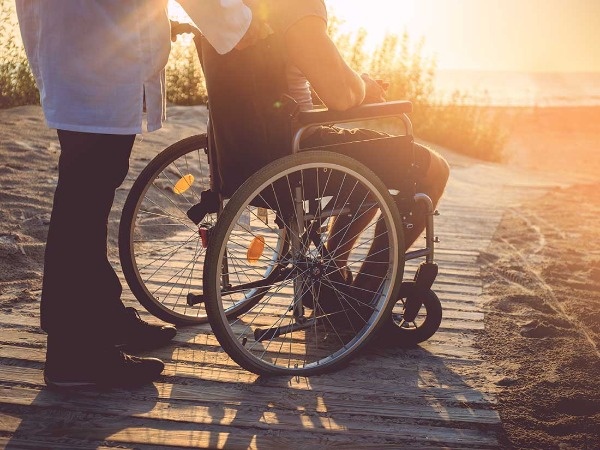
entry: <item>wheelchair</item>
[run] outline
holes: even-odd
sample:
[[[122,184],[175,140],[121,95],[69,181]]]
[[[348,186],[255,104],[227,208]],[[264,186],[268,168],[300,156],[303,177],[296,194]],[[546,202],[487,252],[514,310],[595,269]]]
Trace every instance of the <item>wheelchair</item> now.
[[[349,362],[375,335],[392,345],[413,346],[430,338],[439,328],[442,316],[441,302],[431,288],[438,271],[434,258],[434,207],[429,196],[415,191],[408,160],[403,186],[393,188],[376,174],[377,164],[385,164],[385,158],[374,158],[401,146],[412,147],[411,102],[398,101],[366,105],[342,112],[319,110],[300,112],[291,107],[288,114],[293,128],[288,156],[273,161],[248,178],[228,199],[215,188],[215,146],[210,119],[205,134],[188,137],[166,148],[148,164],[135,181],[125,203],[119,229],[119,250],[123,273],[135,297],[154,316],[177,325],[209,324],[225,352],[244,369],[262,375],[312,375],[337,370]],[[398,116],[404,128],[404,135],[302,149],[302,138],[312,127],[378,119]],[[417,209],[426,215],[425,247],[405,252],[404,229],[411,226],[410,217]],[[423,258],[412,281],[403,281],[405,261]]]

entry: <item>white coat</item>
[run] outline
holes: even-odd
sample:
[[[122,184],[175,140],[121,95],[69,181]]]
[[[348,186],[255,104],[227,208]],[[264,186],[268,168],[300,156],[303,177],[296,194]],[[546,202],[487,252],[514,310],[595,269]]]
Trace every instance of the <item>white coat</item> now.
[[[167,0],[16,0],[18,20],[27,56],[38,86],[45,118],[49,127],[63,130],[111,134],[136,134],[142,131],[144,97],[146,106],[148,132],[160,128],[165,117],[165,68],[170,50],[170,26],[167,16]],[[229,52],[243,37],[251,22],[251,13],[241,0],[177,0],[219,53]]]

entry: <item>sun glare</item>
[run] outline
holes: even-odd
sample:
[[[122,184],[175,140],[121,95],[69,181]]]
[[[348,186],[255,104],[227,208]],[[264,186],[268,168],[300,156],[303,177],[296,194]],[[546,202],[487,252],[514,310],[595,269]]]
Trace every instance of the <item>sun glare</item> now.
[[[337,17],[343,22],[342,26],[349,30],[355,30],[361,28],[367,30],[369,43],[378,43],[386,33],[400,34],[406,31],[412,36],[422,33],[417,20],[415,5],[411,2],[399,0],[370,0],[367,7],[365,0],[326,0],[329,14]]]
[[[424,39],[423,56],[435,58],[440,69],[498,70],[509,71],[600,71],[600,47],[593,44],[600,41],[600,2],[588,0],[506,0],[456,0],[450,1],[427,0],[325,0],[329,13],[342,21],[342,31],[355,31],[363,27],[367,32],[366,47],[375,47],[387,33],[400,34],[407,32],[413,43]],[[181,7],[173,0],[169,0],[169,14],[176,20],[184,20],[187,16]]]
[[[168,8],[169,18],[172,20],[183,22],[190,20],[188,16],[181,6],[173,0],[169,0],[168,4]]]

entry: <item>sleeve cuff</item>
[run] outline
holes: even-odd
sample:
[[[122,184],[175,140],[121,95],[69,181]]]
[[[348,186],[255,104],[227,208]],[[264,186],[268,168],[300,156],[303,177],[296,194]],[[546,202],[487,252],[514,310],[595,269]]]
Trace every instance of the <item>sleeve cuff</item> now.
[[[195,0],[191,1],[180,0],[179,2],[184,8],[190,17],[202,32],[206,38],[219,54],[224,54],[229,52],[238,44],[249,28],[252,18],[251,10],[244,4],[242,0],[207,0],[199,1]]]

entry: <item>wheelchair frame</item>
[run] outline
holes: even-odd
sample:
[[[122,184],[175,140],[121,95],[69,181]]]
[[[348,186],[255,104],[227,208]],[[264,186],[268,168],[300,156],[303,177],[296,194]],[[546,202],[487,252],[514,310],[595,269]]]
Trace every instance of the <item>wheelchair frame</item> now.
[[[431,287],[437,275],[437,265],[434,261],[434,246],[438,241],[434,234],[434,216],[438,214],[434,209],[432,200],[425,193],[415,193],[413,201],[424,205],[426,210],[425,237],[425,247],[405,252],[404,261],[425,257],[425,261],[418,267],[414,280],[410,282],[402,281],[398,291],[399,299],[406,298],[403,313],[387,327],[387,334],[401,345],[414,345],[429,338],[437,329],[441,320],[441,306]],[[226,322],[246,313],[248,305],[237,305],[225,311],[215,303],[214,297],[221,297],[213,292],[212,297],[205,295],[206,290],[201,295],[190,292],[186,295],[188,307],[207,302],[207,316],[223,348],[239,363],[247,369],[262,374],[312,374],[332,370],[347,362],[352,354],[366,343],[376,328],[386,332],[386,326],[376,324],[369,328],[359,342],[344,353],[344,357],[334,364],[319,364],[306,370],[301,367],[278,367],[264,366],[242,355],[244,348],[235,343]],[[413,109],[411,103],[406,101],[395,101],[385,103],[364,105],[344,112],[330,111],[325,109],[302,112],[293,111],[290,115],[295,130],[291,139],[291,156],[306,152],[299,147],[305,132],[315,126],[338,124],[392,117],[400,117],[405,129],[405,135],[412,138],[412,124],[407,114]],[[140,279],[137,272],[135,251],[132,245],[136,216],[140,207],[141,197],[146,195],[148,178],[152,183],[156,174],[146,174],[146,179],[141,180],[138,189],[133,188],[123,212],[129,215],[121,224],[120,237],[120,254],[127,280],[130,285],[137,284],[136,289],[132,289],[142,304],[152,313],[167,321],[182,322],[181,314],[172,314],[160,305],[160,300],[141,288],[145,281]],[[272,340],[284,334],[307,329],[302,302],[294,302],[291,307],[295,316],[301,319],[295,324],[266,329],[256,328],[263,338],[255,341]],[[414,322],[423,304],[426,309],[425,323],[431,313],[433,318],[423,331],[415,324],[416,333],[406,332],[407,325]],[[219,268],[222,286],[229,286],[227,253],[220,261]],[[251,308],[261,300],[267,285],[256,285],[248,303]],[[296,204],[296,220],[299,228],[305,223],[304,212],[299,199]],[[209,119],[207,136],[203,150],[210,156],[212,150],[211,124]],[[206,226],[204,230],[201,218],[196,224],[201,238],[205,241],[211,228]],[[164,154],[160,164],[152,171],[163,170],[165,160],[169,164],[169,147],[155,159]],[[206,266],[211,250],[209,243],[204,269],[203,289],[207,287]],[[294,253],[301,245],[292,232],[291,246]],[[219,195],[218,216],[223,213],[224,198]],[[300,289],[294,282],[294,297],[301,297]],[[209,167],[212,178],[217,169],[214,162]],[[204,319],[200,316],[189,323],[203,323]],[[219,259],[211,256],[211,261]],[[391,311],[393,304],[386,311]]]

